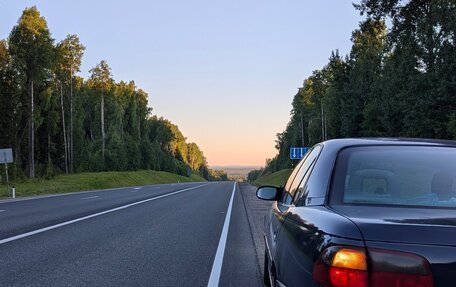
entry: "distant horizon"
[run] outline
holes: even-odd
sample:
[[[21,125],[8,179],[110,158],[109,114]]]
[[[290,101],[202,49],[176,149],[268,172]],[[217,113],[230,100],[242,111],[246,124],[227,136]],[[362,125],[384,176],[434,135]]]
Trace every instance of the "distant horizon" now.
[[[213,169],[219,168],[223,168],[221,167],[228,168],[259,168],[264,166],[265,165],[259,166],[261,165],[209,165],[210,168],[215,168]]]
[[[243,166],[237,165],[219,166],[221,165],[215,166],[216,165],[212,166],[209,166],[210,169],[217,170],[225,172],[228,176],[241,177],[242,177],[246,178],[249,172],[255,170],[262,168],[262,166],[248,165]]]

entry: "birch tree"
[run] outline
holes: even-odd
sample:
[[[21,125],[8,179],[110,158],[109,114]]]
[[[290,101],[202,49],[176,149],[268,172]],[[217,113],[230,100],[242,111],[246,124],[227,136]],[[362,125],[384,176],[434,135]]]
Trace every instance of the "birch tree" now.
[[[69,85],[70,93],[69,99],[70,103],[70,123],[68,135],[64,134],[67,138],[64,142],[68,142],[68,146],[65,147],[66,153],[69,157],[69,163],[70,171],[73,172],[74,168],[74,119],[73,82],[74,74],[80,71],[80,67],[85,48],[81,43],[78,36],[69,34],[69,35],[57,45],[57,49],[59,56],[59,69],[61,72],[61,81]],[[62,109],[62,117],[64,117],[64,112]]]
[[[100,111],[101,115],[101,127],[102,149],[102,154],[103,164],[105,161],[106,145],[105,122],[105,98],[104,93],[109,86],[112,79],[111,69],[105,60],[103,60],[90,70],[91,75],[91,79],[95,88],[101,89],[101,107]]]
[[[34,82],[39,81],[44,78],[49,71],[52,63],[54,52],[53,40],[49,31],[45,18],[41,16],[37,8],[34,6],[24,10],[22,15],[19,19],[16,26],[13,27],[9,37],[9,49],[15,66],[19,72],[25,79],[26,86],[25,89],[28,96],[28,106],[29,114],[27,126],[28,130],[28,156],[27,160],[28,170],[28,174],[30,178],[35,178],[35,134],[34,119],[35,115],[34,110]]]

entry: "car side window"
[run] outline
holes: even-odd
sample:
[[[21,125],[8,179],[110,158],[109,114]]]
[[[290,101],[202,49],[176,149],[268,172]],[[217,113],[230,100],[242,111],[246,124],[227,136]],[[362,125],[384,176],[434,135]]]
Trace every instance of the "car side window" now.
[[[290,190],[289,189],[290,187],[296,177],[296,175],[300,169],[304,162],[304,160],[301,160],[296,167],[295,167],[287,180],[286,184],[285,182],[284,191]]]
[[[284,189],[281,201],[283,204],[290,205],[293,201],[293,199],[300,186],[303,179],[307,175],[310,168],[319,154],[321,150],[321,146],[317,145],[311,149],[303,160],[301,165],[298,171],[297,171],[294,179],[288,188]]]
[[[306,198],[309,191],[308,186],[308,180],[316,163],[317,157],[316,157],[311,164],[310,168],[309,169],[305,175],[296,192],[293,201],[296,205],[296,202]]]

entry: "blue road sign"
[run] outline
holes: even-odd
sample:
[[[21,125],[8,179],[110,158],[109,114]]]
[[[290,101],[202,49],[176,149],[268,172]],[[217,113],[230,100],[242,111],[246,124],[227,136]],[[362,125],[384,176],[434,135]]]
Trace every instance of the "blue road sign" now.
[[[13,156],[11,147],[6,149],[0,149],[0,164],[12,163],[13,161]]]
[[[309,149],[308,147],[291,147],[290,150],[290,159],[299,159],[303,158],[305,154],[306,154]]]

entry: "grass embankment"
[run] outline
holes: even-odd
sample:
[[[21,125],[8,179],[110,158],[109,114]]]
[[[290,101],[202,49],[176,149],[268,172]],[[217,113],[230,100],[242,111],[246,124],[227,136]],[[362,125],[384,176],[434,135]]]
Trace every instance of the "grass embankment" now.
[[[255,185],[259,186],[266,185],[270,185],[279,187],[285,184],[285,183],[292,171],[291,169],[285,169],[277,172],[272,173],[262,176],[255,181]]]
[[[43,179],[35,179],[22,182],[10,183],[10,187],[14,185],[16,188],[16,196],[26,196],[61,193],[99,189],[103,189],[141,185],[166,183],[189,182],[205,181],[205,179],[195,174],[188,177],[166,172],[146,170],[140,171],[116,172],[83,173],[64,175],[59,175],[49,180]],[[0,185],[0,198],[9,196],[5,185]]]

